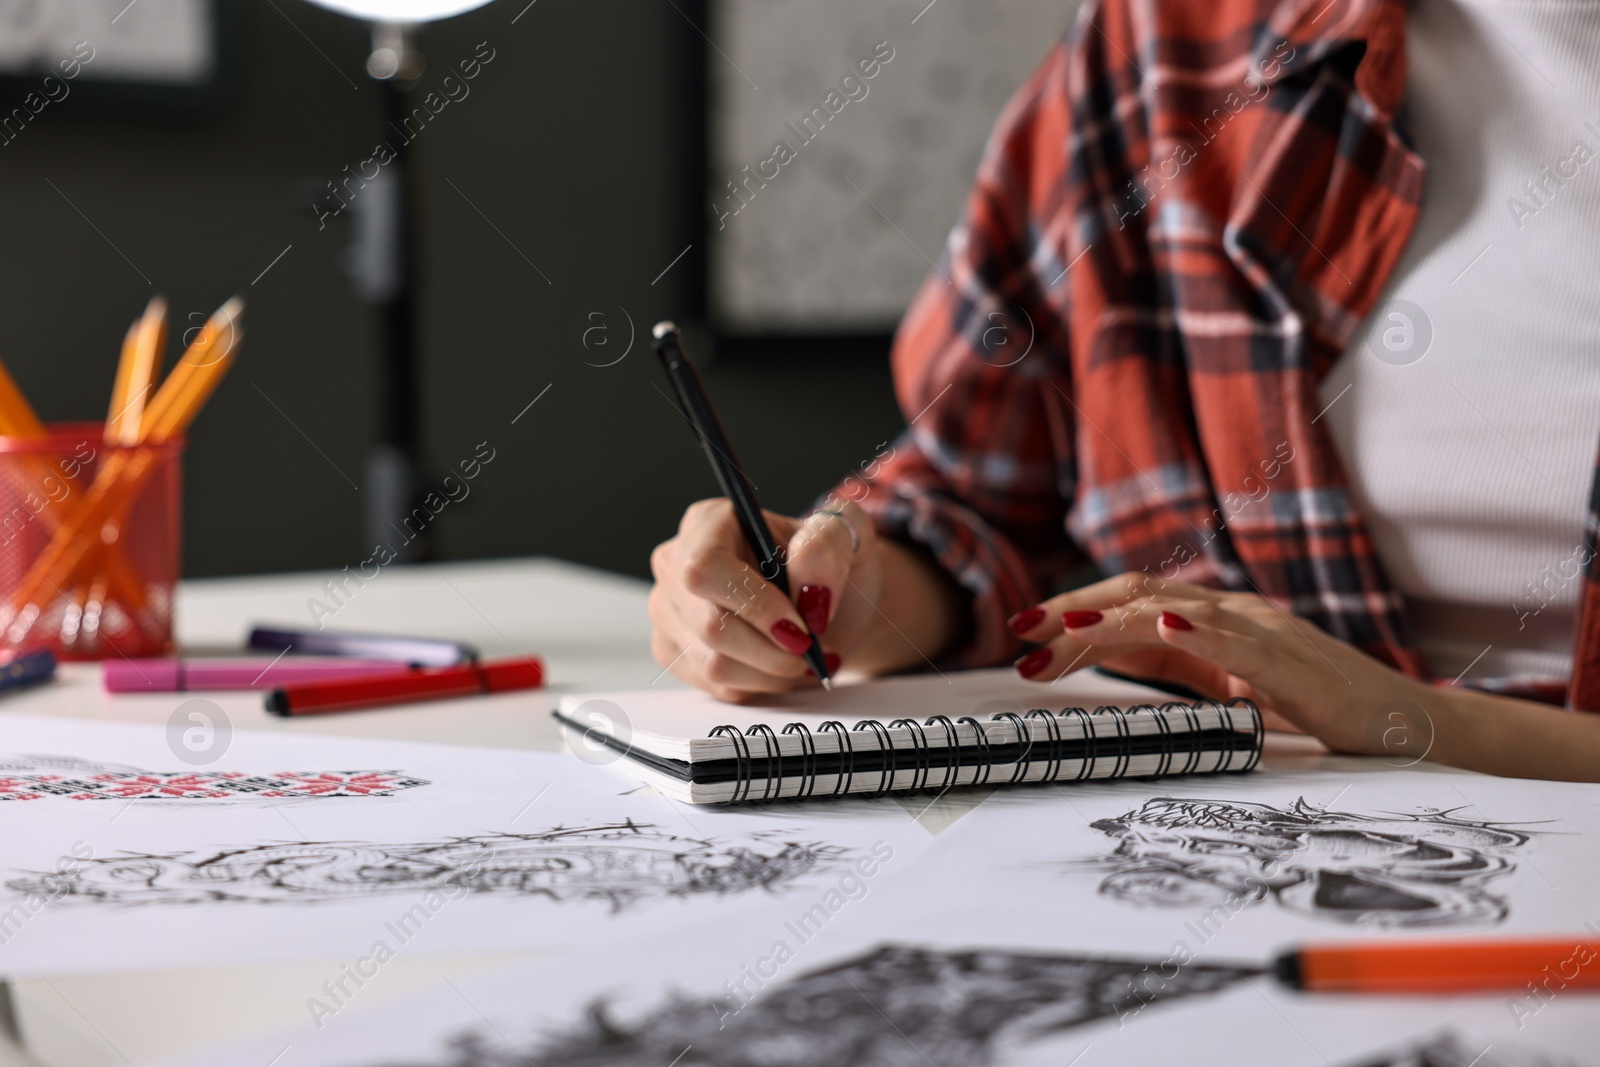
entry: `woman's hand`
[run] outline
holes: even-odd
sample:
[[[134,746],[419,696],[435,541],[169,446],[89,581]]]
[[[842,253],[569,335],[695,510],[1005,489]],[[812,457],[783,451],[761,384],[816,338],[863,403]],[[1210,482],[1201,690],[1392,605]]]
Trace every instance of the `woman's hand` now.
[[[1430,685],[1405,676],[1257,595],[1220,591],[1135,573],[1122,575],[1048,600],[1010,620],[1014,633],[1043,645],[1017,662],[1023,676],[1045,683],[1095,663],[1135,676],[1178,683],[1213,698],[1248,697],[1264,709],[1269,727],[1292,726],[1314,735],[1337,752],[1395,757],[1393,766],[1409,766],[1425,758],[1494,775],[1600,782],[1600,715],[1459,688]]]
[[[949,577],[907,546],[879,537],[869,516],[852,502],[799,519],[765,512],[774,536],[785,545],[789,598],[763,576],[741,533],[735,513],[727,499],[711,499],[690,506],[676,536],[655,548],[650,562],[656,582],[649,597],[653,657],[677,677],[724,700],[739,701],[819,683],[801,657],[814,634],[821,639],[829,669],[878,675],[937,658],[961,627],[961,599]]]
[[[764,577],[740,530],[734,510],[725,498],[694,503],[685,513],[676,536],[655,548],[650,562],[656,582],[649,599],[654,658],[681,679],[731,702],[819,683],[802,658],[814,634],[822,639],[831,674],[842,661],[837,650],[848,649],[868,624],[882,584],[882,568],[873,524],[854,504],[845,504],[836,512],[818,512],[804,520],[765,512],[772,534],[786,547],[787,577],[793,600]]]
[[[1045,683],[1094,663],[1134,676],[1178,683],[1216,699],[1249,697],[1267,713],[1269,726],[1301,728],[1339,752],[1420,757],[1431,749],[1446,693],[1402,674],[1329,635],[1306,620],[1292,617],[1259,595],[1220,591],[1135,573],[1115,577],[1054,598],[1010,621],[1017,635],[1043,644],[1016,663],[1023,676]]]

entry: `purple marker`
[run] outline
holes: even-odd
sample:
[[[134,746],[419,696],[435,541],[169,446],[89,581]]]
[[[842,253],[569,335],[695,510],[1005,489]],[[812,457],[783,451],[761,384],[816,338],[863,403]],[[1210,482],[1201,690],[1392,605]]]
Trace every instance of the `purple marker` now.
[[[272,689],[295,685],[355,678],[409,673],[413,668],[394,660],[366,660],[342,658],[314,659],[306,657],[283,657],[278,660],[258,659],[170,659],[162,658],[107,660],[103,666],[103,685],[107,692],[167,692]]]
[[[324,655],[397,660],[416,665],[442,667],[474,662],[478,659],[477,649],[464,643],[440,639],[337,631],[306,631],[258,626],[251,631],[246,644],[251,648],[265,650],[286,650],[296,655]]]

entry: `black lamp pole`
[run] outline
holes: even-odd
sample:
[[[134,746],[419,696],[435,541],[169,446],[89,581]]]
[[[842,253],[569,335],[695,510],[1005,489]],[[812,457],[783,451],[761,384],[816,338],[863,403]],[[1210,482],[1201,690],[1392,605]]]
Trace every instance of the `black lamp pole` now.
[[[417,328],[418,295],[414,173],[404,122],[408,112],[406,89],[422,69],[422,56],[411,47],[409,27],[379,22],[373,26],[373,47],[366,66],[380,98],[381,138],[394,155],[351,201],[353,227],[348,266],[358,294],[378,311],[379,366],[377,436],[366,463],[363,526],[368,547],[387,544],[403,562],[430,558],[432,538],[425,523],[407,523],[420,498],[420,397]]]

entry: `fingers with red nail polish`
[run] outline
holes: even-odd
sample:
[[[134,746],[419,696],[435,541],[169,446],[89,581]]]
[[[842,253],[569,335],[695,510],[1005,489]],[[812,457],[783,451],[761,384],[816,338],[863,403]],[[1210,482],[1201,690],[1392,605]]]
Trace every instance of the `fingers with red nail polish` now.
[[[1047,647],[1034,650],[1016,661],[1015,667],[1021,676],[1025,678],[1032,678],[1037,676],[1047,669],[1053,658],[1053,652]]]
[[[1104,608],[1069,606],[1078,594],[1074,592],[1039,606],[1048,613],[1045,621],[1036,621],[1031,617],[1036,608],[1020,614],[1011,621],[1013,632],[1044,645],[1017,660],[1014,666],[1023,677],[1050,682],[1062,675],[1104,663],[1141,665],[1155,649],[1169,649],[1177,636],[1196,629],[1184,612],[1203,612],[1207,609],[1193,601],[1152,598],[1141,603]],[[1062,630],[1054,631],[1047,620],[1059,618]]]
[[[1008,620],[1008,626],[1015,635],[1022,636],[1036,628],[1045,621],[1048,612],[1042,607],[1033,607],[1015,615]]]
[[[786,567],[796,611],[810,633],[819,637],[834,630],[838,646],[850,649],[854,635],[861,630],[859,595],[863,575],[856,569],[874,554],[875,541],[871,519],[853,505],[842,505],[837,512],[816,512],[804,519],[787,544]],[[874,621],[882,617],[870,608]]]
[[[774,641],[785,650],[796,655],[803,654],[810,646],[812,637],[789,619],[780,619],[771,626],[769,631]]]
[[[795,605],[811,634],[821,636],[826,632],[829,622],[832,593],[828,586],[813,584],[801,584]]]

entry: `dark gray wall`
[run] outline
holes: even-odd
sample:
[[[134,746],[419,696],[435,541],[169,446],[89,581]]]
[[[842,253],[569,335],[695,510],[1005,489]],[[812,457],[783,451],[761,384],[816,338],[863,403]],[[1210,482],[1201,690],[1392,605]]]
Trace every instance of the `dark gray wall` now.
[[[499,0],[478,12],[426,28],[418,40],[431,65],[418,84],[424,90],[484,41],[496,51],[465,99],[449,105],[414,141],[425,218],[422,323],[425,460],[440,475],[486,440],[497,452],[463,503],[447,506],[434,527],[441,559],[549,554],[642,575],[650,547],[671,532],[684,505],[715,488],[647,350],[648,325],[696,305],[705,209],[683,147],[689,140],[694,31],[672,5],[653,0],[540,0],[512,24],[527,0]],[[374,322],[343,274],[346,221],[319,223],[295,201],[304,178],[330,179],[372,152],[376,99],[362,72],[368,42],[357,25],[296,0],[240,0],[241,61],[237,99],[219,120],[203,123],[99,114],[70,98],[48,110],[0,152],[0,354],[46,419],[103,418],[121,335],[152,293],[165,293],[180,325],[195,324],[233,292],[249,301],[241,360],[193,429],[186,471],[186,571],[193,576],[339,566],[368,556],[360,528],[364,452],[374,429]],[[796,510],[898,429],[883,342],[719,351],[706,378],[769,508]],[[627,313],[639,335],[630,355],[608,368],[627,342]],[[695,247],[654,286],[653,280],[692,239]],[[257,282],[251,282],[288,244],[294,247]]]

